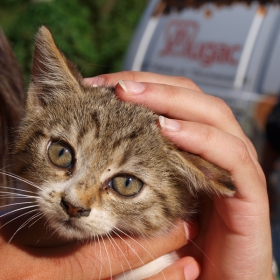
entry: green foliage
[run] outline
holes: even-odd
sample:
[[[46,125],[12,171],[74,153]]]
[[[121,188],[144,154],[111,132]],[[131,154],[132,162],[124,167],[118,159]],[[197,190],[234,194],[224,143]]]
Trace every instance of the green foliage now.
[[[6,0],[1,0],[0,19],[0,23],[11,43],[26,79],[28,79],[31,72],[32,55],[34,44],[34,37],[40,25],[46,25],[51,31],[57,44],[69,59],[76,63],[84,76],[92,76],[102,73],[118,71],[121,69],[122,60],[136,25],[148,1],[128,0],[97,0],[93,1],[83,0],[56,0],[50,1]]]

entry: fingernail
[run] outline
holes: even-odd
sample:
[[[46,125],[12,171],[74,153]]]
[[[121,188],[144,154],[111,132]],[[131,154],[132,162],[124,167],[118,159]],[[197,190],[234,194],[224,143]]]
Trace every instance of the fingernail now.
[[[185,234],[188,241],[190,235],[189,233],[189,230],[188,225],[186,221],[184,221],[183,224],[185,232]]]
[[[185,280],[194,280],[198,278],[199,274],[199,269],[198,264],[192,262],[184,266],[184,272]]]
[[[96,77],[89,78],[85,78],[84,81],[84,83],[92,87],[94,87],[101,86],[105,84],[105,78],[100,76],[96,76]]]
[[[159,121],[161,128],[166,129],[164,130],[177,131],[179,130],[181,126],[179,122],[173,119],[169,119],[162,116],[159,116]]]
[[[145,89],[146,88],[144,84],[138,82],[130,81],[119,80],[119,84],[126,93],[134,94],[138,94],[142,93]]]

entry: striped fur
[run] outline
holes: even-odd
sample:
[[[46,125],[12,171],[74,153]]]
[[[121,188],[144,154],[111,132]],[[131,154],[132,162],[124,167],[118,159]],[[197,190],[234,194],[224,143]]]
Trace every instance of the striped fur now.
[[[199,157],[181,151],[167,139],[163,137],[157,124],[158,116],[143,106],[120,101],[114,94],[114,88],[109,86],[93,87],[84,86],[81,76],[73,64],[66,59],[56,46],[48,29],[42,26],[37,36],[34,55],[33,75],[29,87],[26,114],[18,130],[18,137],[13,148],[13,167],[16,174],[33,182],[41,188],[35,190],[38,194],[37,204],[51,227],[62,237],[68,239],[86,239],[119,232],[146,236],[165,233],[179,219],[188,219],[195,210],[196,200],[200,192],[214,193],[230,196],[234,194],[235,188],[229,174]],[[73,164],[68,168],[60,168],[53,165],[50,161],[47,150],[52,140],[68,144],[74,155]],[[119,174],[127,174],[144,182],[142,189],[133,196],[127,197],[118,194],[108,182]],[[73,217],[65,210],[64,199],[76,209],[88,209],[81,215]],[[29,190],[35,191],[32,186],[28,186]]]

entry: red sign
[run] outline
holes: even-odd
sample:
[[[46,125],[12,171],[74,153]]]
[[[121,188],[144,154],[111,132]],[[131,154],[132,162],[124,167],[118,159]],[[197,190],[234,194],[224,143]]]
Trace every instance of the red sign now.
[[[196,40],[199,32],[199,23],[195,21],[187,20],[172,20],[167,24],[165,31],[165,44],[164,48],[160,52],[160,56],[168,56],[185,57],[191,60],[200,62],[203,67],[208,67],[215,63],[220,64],[228,64],[234,66],[238,63],[237,57],[242,48],[241,44],[235,44],[231,45],[226,43],[218,42],[200,42]]]

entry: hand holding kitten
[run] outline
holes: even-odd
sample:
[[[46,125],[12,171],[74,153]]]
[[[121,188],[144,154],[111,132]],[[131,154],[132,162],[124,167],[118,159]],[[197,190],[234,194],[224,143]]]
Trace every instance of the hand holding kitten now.
[[[221,197],[214,197],[213,205],[204,205],[199,218],[200,231],[193,244],[187,245],[186,254],[194,257],[201,266],[201,273],[199,279],[272,279],[272,253],[270,231],[268,203],[265,179],[257,159],[256,151],[250,141],[245,135],[237,122],[228,106],[220,99],[205,94],[190,80],[180,77],[172,77],[148,73],[123,72],[115,74],[105,75],[86,80],[87,83],[96,84],[116,84],[116,92],[120,99],[131,102],[141,103],[158,113],[165,116],[162,122],[162,133],[168,137],[182,149],[199,155],[203,158],[228,171],[232,175],[237,191],[233,198]],[[124,81],[118,83],[119,79]]]

